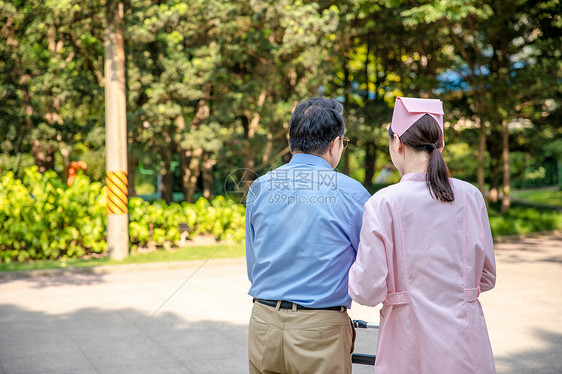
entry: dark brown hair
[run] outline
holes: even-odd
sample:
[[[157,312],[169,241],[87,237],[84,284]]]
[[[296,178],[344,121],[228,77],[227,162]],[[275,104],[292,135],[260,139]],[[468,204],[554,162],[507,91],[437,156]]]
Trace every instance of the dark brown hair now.
[[[426,177],[426,181],[432,197],[444,202],[450,202],[454,201],[454,193],[449,180],[450,173],[443,157],[439,149],[444,146],[442,130],[436,120],[427,113],[419,119],[406,131],[400,137],[400,141],[405,145],[419,151],[424,151],[430,153],[430,158]],[[389,128],[389,136],[392,138],[394,134],[391,128]]]
[[[299,103],[295,108],[290,120],[289,129],[289,145],[292,152],[299,151],[305,153],[318,154],[322,155],[328,151],[331,142],[338,136],[342,137],[345,133],[345,123],[342,115],[344,109],[341,103],[331,98],[327,98],[313,97]]]

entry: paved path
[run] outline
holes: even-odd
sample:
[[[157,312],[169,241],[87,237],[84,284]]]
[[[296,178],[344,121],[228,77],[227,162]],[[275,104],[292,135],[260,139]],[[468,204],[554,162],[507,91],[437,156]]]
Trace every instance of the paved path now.
[[[247,373],[246,353],[247,327],[251,304],[243,259],[210,261],[200,268],[202,262],[141,267],[114,267],[98,269],[99,274],[73,274],[44,276],[13,280],[0,279],[0,374],[131,373],[221,373],[230,374]],[[480,296],[483,305],[495,354],[498,374],[562,373],[562,235],[548,236],[497,245],[498,280],[496,289]],[[376,330],[359,331],[357,352],[373,353],[376,342]],[[378,309],[355,306],[350,311],[352,318],[377,322]],[[354,366],[354,373],[372,373],[372,367]]]

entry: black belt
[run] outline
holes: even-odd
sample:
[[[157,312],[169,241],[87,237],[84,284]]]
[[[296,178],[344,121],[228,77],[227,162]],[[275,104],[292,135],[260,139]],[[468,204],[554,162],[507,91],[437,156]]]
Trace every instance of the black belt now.
[[[293,309],[293,305],[295,305],[297,310],[327,310],[342,311],[346,311],[347,308],[340,306],[329,307],[317,308],[312,308],[303,306],[298,304],[283,300],[280,304],[280,309]],[[277,307],[278,301],[276,300],[267,300],[254,298],[253,301],[268,306],[273,307]]]

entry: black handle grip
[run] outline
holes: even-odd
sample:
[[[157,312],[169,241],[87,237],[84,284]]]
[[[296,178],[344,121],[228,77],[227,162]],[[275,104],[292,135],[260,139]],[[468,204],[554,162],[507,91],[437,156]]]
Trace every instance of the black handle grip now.
[[[361,354],[353,354],[352,357],[352,363],[357,364],[373,366],[375,365],[375,361],[376,357],[375,355]]]
[[[362,320],[353,320],[353,326],[356,328],[362,328],[366,329],[367,327],[367,322]]]

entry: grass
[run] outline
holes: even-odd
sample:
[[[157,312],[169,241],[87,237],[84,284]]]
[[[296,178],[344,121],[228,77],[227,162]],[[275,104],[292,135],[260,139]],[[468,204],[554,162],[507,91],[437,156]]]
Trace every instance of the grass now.
[[[512,194],[513,198],[524,201],[543,205],[547,205],[557,207],[562,207],[562,191],[559,190],[557,185],[549,187],[534,189],[516,190],[512,190]]]
[[[243,243],[237,244],[226,244],[206,245],[185,247],[172,250],[161,250],[152,252],[132,254],[122,261],[112,260],[107,257],[86,259],[70,259],[34,261],[25,263],[0,263],[0,271],[22,271],[44,269],[61,269],[91,267],[105,265],[139,264],[146,263],[168,262],[179,261],[202,260],[207,259],[212,256],[214,258],[232,258],[243,257],[245,254],[245,247]]]

